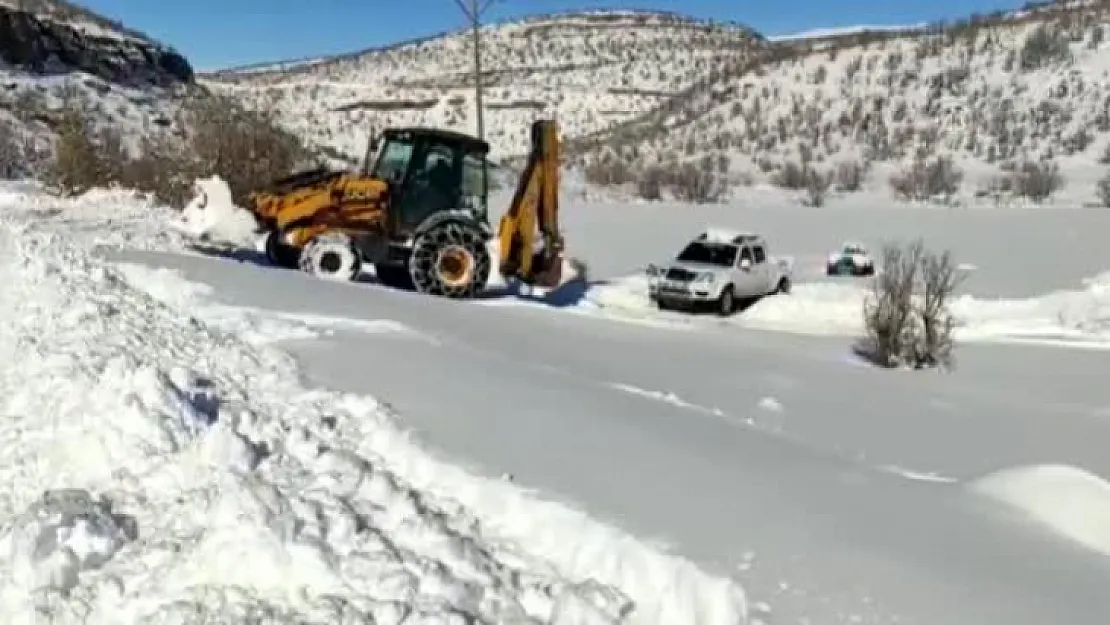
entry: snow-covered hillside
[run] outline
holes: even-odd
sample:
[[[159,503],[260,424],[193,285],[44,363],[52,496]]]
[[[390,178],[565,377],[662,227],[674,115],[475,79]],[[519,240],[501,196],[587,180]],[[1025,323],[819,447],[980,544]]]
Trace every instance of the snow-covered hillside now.
[[[528,151],[527,127],[538,116],[557,116],[567,136],[595,133],[648,112],[703,78],[743,65],[762,45],[748,28],[698,22],[665,13],[600,11],[536,17],[484,28],[483,42],[486,94],[486,129],[496,156],[504,157]],[[252,105],[273,107],[304,137],[359,158],[372,126],[418,124],[474,131],[471,45],[468,33],[455,33],[321,61],[232,70],[205,77],[204,84],[235,93]]]
[[[889,179],[916,158],[951,157],[963,177],[960,191],[967,195],[1006,196],[1007,192],[1034,197],[1061,185],[1071,203],[1099,201],[1096,182],[1107,174],[1110,154],[1110,16],[1105,2],[1077,6],[1055,5],[1037,12],[978,18],[916,31],[870,32],[778,43],[781,59],[764,64],[740,79],[691,96],[683,103],[628,127],[608,143],[622,158],[614,159],[607,149],[600,156],[631,164],[629,177],[656,162],[698,161],[735,183],[766,181],[797,189],[807,185],[806,165],[847,191],[862,185],[890,191]],[[1058,166],[1061,180],[1052,181],[1052,165]]]
[[[0,7],[0,175],[18,175],[34,169],[46,157],[64,108],[79,107],[94,127],[109,126],[129,138],[156,135],[174,127],[174,97],[194,86],[192,68],[186,59],[168,46],[65,0],[5,0]]]

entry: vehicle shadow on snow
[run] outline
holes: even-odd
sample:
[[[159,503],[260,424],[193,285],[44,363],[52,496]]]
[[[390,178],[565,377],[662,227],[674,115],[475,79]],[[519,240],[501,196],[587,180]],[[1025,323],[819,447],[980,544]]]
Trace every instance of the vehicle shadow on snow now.
[[[239,247],[227,247],[218,245],[201,243],[190,243],[187,247],[191,250],[206,256],[231,260],[242,263],[249,263],[273,270],[299,271],[298,270],[276,265],[270,262],[265,253],[255,250]],[[378,284],[377,280],[371,275],[364,273],[357,277],[355,282]]]
[[[553,289],[543,289],[536,293],[526,285],[515,283],[488,287],[476,297],[480,300],[516,300],[539,304],[554,308],[567,308],[576,306],[581,303],[592,288],[607,285],[608,281],[591,281],[579,278],[575,278]]]
[[[481,301],[500,300],[517,300],[540,304],[555,308],[572,307],[582,302],[591,288],[608,284],[606,281],[591,281],[575,278],[554,289],[534,293],[527,286],[519,284],[500,284],[488,287],[474,298]],[[264,253],[250,248],[224,246],[208,243],[190,243],[189,249],[205,256],[230,260],[242,263],[249,263],[270,269],[295,271],[297,270],[273,265]],[[385,288],[404,291],[409,290],[381,282],[370,272],[361,273],[355,281],[359,283],[372,284]]]

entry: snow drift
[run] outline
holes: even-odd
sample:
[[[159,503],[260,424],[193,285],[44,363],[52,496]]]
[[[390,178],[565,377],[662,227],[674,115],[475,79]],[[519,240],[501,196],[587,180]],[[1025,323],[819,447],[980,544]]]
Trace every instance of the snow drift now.
[[[7,623],[76,622],[145,623],[239,621],[255,614],[275,623],[532,622],[566,625],[614,623],[746,623],[744,592],[729,580],[709,577],[685,561],[665,555],[561,505],[539,502],[513,485],[479,478],[436,460],[397,426],[390,410],[374,399],[303,389],[292,360],[281,352],[243,340],[226,317],[218,329],[201,320],[203,307],[184,284],[162,285],[180,294],[181,309],[154,298],[42,220],[26,225],[0,224],[0,312],[7,322],[0,331],[0,347],[10,367],[0,368],[3,464],[0,474],[6,486],[0,505],[0,605]]]
[[[231,191],[226,182],[217,176],[204,179],[199,179],[194,182],[195,197],[184,207],[179,220],[169,222],[178,230],[197,239],[208,240],[227,244],[253,247],[258,237],[258,224],[252,214],[234,203]]]
[[[1110,348],[1110,271],[1083,281],[1083,289],[1053,292],[1039,297],[1020,299],[984,299],[965,294],[952,300],[951,309],[959,324],[955,334],[959,341],[1003,341],[1051,342]],[[846,284],[835,280],[795,284],[790,295],[764,298],[734,318],[733,323],[746,327],[802,334],[859,336],[862,332],[862,310],[868,294],[866,283]],[[648,299],[646,277],[628,276],[610,285],[594,287],[586,297],[584,305],[589,310],[614,316],[667,318],[679,323],[690,323],[690,318],[678,315],[664,315],[658,312]]]
[[[1110,483],[1098,476],[1079,468],[1061,465],[1038,465],[1000,470],[972,482],[968,487],[973,491],[1004,503],[1025,514],[1048,529],[1068,539],[1106,555],[1110,555]]]

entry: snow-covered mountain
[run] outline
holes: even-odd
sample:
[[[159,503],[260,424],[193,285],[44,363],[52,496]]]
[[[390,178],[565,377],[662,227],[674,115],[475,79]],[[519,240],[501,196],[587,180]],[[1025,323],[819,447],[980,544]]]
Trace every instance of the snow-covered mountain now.
[[[601,12],[548,15],[484,28],[487,99],[486,128],[497,158],[518,156],[526,150],[528,124],[539,115],[558,117],[576,165],[593,165],[591,179],[597,183],[631,182],[688,161],[717,177],[714,186],[769,182],[801,190],[807,185],[890,190],[892,177],[900,177],[902,196],[923,197],[945,191],[945,185],[914,185],[911,163],[923,156],[916,176],[947,180],[959,195],[1034,196],[1061,189],[1077,202],[1097,200],[1104,161],[1110,160],[1109,45],[1103,40],[1110,16],[1105,2],[1056,2],[924,27],[826,29],[799,36],[768,39],[741,25],[700,23],[677,15],[645,12]],[[387,125],[422,124],[474,131],[469,34],[458,32],[344,56],[232,69],[201,77],[205,85],[240,96],[250,106],[275,108],[290,127],[308,139],[357,159],[371,130]],[[936,155],[952,158],[951,175],[937,175]]]
[[[166,45],[65,0],[1,0],[0,5],[0,105],[0,173],[10,175],[23,173],[48,147],[64,106],[80,106],[93,125],[107,124],[121,129],[131,136],[161,132],[173,126],[172,97],[195,85],[193,69],[187,59]]]
[[[669,13],[629,11],[595,11],[542,16],[484,27],[483,36],[486,133],[496,155],[509,156],[527,152],[529,123],[539,115],[559,118],[566,136],[576,137],[597,133],[649,112],[708,77],[726,74],[745,64],[766,46],[755,32],[738,25],[700,22]],[[474,131],[471,39],[468,32],[456,32],[334,58],[227,70],[203,77],[202,82],[215,89],[237,93],[250,105],[274,107],[303,137],[358,158],[373,126],[419,124]]]
[[[885,32],[866,31],[776,43],[777,57],[734,81],[718,83],[622,128],[598,151],[583,155],[583,160],[609,162],[596,177],[620,181],[639,176],[654,163],[695,162],[735,183],[767,182],[801,188],[808,178],[833,177],[832,183],[850,190],[858,186],[890,189],[920,156],[926,164],[916,170],[926,178],[936,157],[951,158],[955,174],[936,177],[958,184],[960,194],[1005,197],[1012,194],[1037,197],[1056,187],[1078,202],[1095,200],[1110,157],[1110,6],[1105,3],[1059,3],[1008,14],[976,17],[951,24]],[[910,196],[930,195],[944,184],[933,189],[911,188]],[[822,176],[806,176],[809,169]]]

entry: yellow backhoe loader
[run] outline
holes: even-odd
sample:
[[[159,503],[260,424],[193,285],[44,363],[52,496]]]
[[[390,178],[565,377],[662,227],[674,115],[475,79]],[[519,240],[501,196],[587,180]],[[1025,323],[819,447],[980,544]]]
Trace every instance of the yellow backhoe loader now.
[[[463,134],[432,128],[391,128],[370,141],[362,167],[357,171],[313,170],[288,177],[250,195],[249,209],[266,230],[266,252],[270,262],[330,279],[355,280],[365,262],[373,265],[380,282],[452,299],[472,297],[486,286],[493,266],[488,244],[495,236],[488,219],[488,142]],[[557,124],[549,119],[533,123],[531,151],[511,204],[500,221],[497,234],[499,271],[504,277],[535,286],[554,287],[562,281],[563,243],[558,224],[559,144]]]

